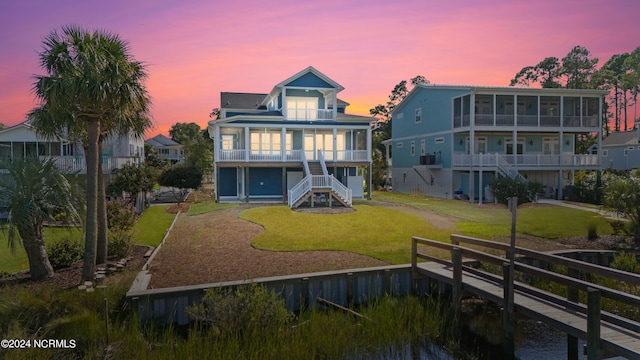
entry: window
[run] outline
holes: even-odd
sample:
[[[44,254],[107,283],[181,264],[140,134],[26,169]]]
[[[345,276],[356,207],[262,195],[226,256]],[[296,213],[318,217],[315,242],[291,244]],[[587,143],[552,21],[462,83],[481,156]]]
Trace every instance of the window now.
[[[475,150],[477,154],[483,154],[487,153],[487,138],[485,137],[480,137],[476,138],[475,146],[476,148]]]
[[[421,147],[420,154],[421,156],[426,155],[426,141],[427,140],[423,139],[421,141]]]
[[[281,147],[281,132],[277,131],[252,130],[250,134],[251,147],[252,153],[264,152],[269,153],[275,153],[280,151]]]
[[[301,120],[316,120],[318,116],[318,98],[296,97],[287,97],[287,115],[288,119]]]
[[[519,138],[517,139],[516,148],[516,154],[519,155],[523,154],[524,150],[524,138]],[[514,153],[513,148],[513,143],[512,139],[506,139],[505,142],[506,154],[512,154]]]
[[[555,155],[559,154],[559,143],[558,138],[543,138],[543,154],[548,155]]]
[[[416,123],[420,123],[422,119],[422,108],[416,108],[415,111],[415,121]]]
[[[222,150],[233,150],[234,148],[234,143],[236,142],[235,137],[235,135],[226,134],[222,134],[224,135],[221,135],[221,142]]]
[[[608,155],[608,150],[604,149],[606,150],[602,150],[602,155],[603,157],[607,157]]]
[[[415,141],[411,141],[411,146],[410,150],[411,156],[415,156]]]

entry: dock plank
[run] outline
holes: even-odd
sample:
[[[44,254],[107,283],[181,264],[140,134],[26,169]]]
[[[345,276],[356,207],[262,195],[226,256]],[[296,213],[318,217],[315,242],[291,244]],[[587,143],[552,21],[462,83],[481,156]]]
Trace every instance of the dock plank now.
[[[587,316],[582,313],[517,290],[514,294],[514,306],[516,312],[535,320],[541,321],[568,333],[586,339],[587,333]],[[632,359],[640,359],[640,334],[613,324],[601,320],[601,340],[604,350]],[[502,285],[471,273],[463,273],[462,281],[464,290],[492,301],[497,302],[500,306],[504,306],[504,292]],[[453,271],[451,266],[432,262],[422,262],[417,264],[417,272],[421,275],[452,284]]]

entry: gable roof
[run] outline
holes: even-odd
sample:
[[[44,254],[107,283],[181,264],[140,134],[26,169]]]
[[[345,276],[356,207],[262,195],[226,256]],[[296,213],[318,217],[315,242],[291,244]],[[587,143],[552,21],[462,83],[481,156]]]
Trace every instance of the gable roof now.
[[[270,93],[263,99],[262,104],[267,104],[270,100],[272,98],[280,93],[285,86],[303,86],[301,82],[311,82],[315,86],[310,86],[320,89],[334,89],[338,92],[344,90],[344,87],[331,79],[313,67],[310,66],[274,86]]]
[[[221,92],[221,108],[230,109],[258,109],[261,104],[268,94],[250,93],[225,92]]]
[[[636,129],[631,131],[623,132],[614,132],[602,140],[602,147],[609,146],[616,146],[637,145],[640,141],[640,134]]]
[[[180,144],[165,136],[166,135],[159,134],[152,138],[145,140],[145,144],[146,143],[155,147],[176,146],[180,146]]]
[[[296,86],[296,81],[302,78],[310,78],[309,74],[315,75],[320,81],[316,83],[323,85],[317,87],[323,87],[334,88],[340,91],[345,89],[342,86],[325,75],[313,67],[310,66],[290,77],[276,85],[273,89],[279,88],[285,86]]]

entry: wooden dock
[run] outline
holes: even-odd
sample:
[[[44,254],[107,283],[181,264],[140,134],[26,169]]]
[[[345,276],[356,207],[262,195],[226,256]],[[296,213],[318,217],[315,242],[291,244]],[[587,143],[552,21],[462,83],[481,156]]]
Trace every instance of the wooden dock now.
[[[568,344],[569,358],[577,358],[577,338],[585,339],[591,350],[589,358],[600,358],[603,352],[631,359],[640,359],[640,323],[624,317],[601,311],[600,296],[610,298],[636,307],[640,306],[640,297],[608,288],[574,277],[561,274],[526,264],[521,257],[515,264],[515,270],[520,274],[519,278],[542,278],[565,285],[569,288],[569,296],[565,298],[539,289],[520,281],[514,281],[513,304],[513,311],[528,318],[543,322],[566,333],[569,337]],[[508,301],[504,301],[510,295],[506,289],[508,266],[506,258],[460,246],[460,242],[508,251],[508,245],[460,236],[452,235],[452,245],[413,237],[413,248],[412,265],[415,277],[426,277],[451,287],[454,301],[459,301],[463,294],[469,294],[489,300],[507,309]],[[595,274],[623,281],[631,285],[640,285],[640,276],[554,255],[518,248],[515,253],[526,253],[529,260],[541,261],[545,264],[561,264],[570,268],[569,273],[576,276],[576,268],[584,273]],[[452,262],[432,257],[421,250],[430,247],[452,250]],[[476,266],[481,263],[503,266],[503,274],[496,275],[481,270]],[[587,304],[579,304],[577,291],[587,292]],[[418,262],[417,259],[432,260],[428,262]]]

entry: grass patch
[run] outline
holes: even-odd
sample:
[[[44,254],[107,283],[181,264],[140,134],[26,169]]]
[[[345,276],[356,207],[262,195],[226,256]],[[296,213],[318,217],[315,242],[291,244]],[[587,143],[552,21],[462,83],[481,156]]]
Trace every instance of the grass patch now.
[[[168,205],[164,205],[162,206],[152,206],[146,209],[140,216],[134,227],[134,234],[133,243],[140,245],[158,246],[162,240],[167,230],[170,226],[176,214],[171,214],[166,212]]]
[[[188,216],[200,215],[220,210],[222,210],[238,206],[238,204],[232,203],[218,203],[214,200],[209,200],[205,201],[191,204],[187,213]]]
[[[165,233],[171,224],[175,215],[166,212],[167,206],[152,206],[144,211],[134,226],[134,244],[156,246],[160,244]],[[16,244],[14,255],[8,245],[7,230],[5,229],[0,231],[0,274],[4,272],[8,274],[28,269],[29,265],[26,253],[21,245]],[[83,228],[51,227],[44,227],[44,234],[45,243],[54,243],[59,241],[64,238],[79,239],[84,246]]]
[[[511,214],[506,207],[488,208],[464,201],[443,199],[392,192],[377,192],[373,200],[384,201],[408,205],[452,216],[461,220],[456,225],[464,234],[488,239],[510,235],[511,219]],[[613,231],[608,221],[596,213],[584,210],[557,206],[548,206],[532,207],[522,206],[518,208],[516,229],[517,233],[530,235],[543,238],[554,239],[586,235],[588,224],[592,223],[597,224],[599,234],[611,234]]]
[[[16,244],[15,249],[15,253],[12,253],[8,244],[7,229],[0,230],[0,272],[12,273],[29,269],[29,263],[26,253],[21,245]],[[64,238],[81,239],[83,238],[82,228],[44,227],[44,238],[46,243],[54,243],[59,241]]]
[[[265,232],[253,239],[252,245],[261,249],[280,251],[330,250],[345,251],[366,255],[395,264],[409,263],[411,254],[411,236],[419,236],[449,242],[449,232],[437,229],[426,222],[419,216],[388,208],[368,205],[357,205],[354,212],[343,214],[318,214],[292,211],[287,206],[273,206],[248,209],[240,212],[240,218],[260,224],[265,228]]]

